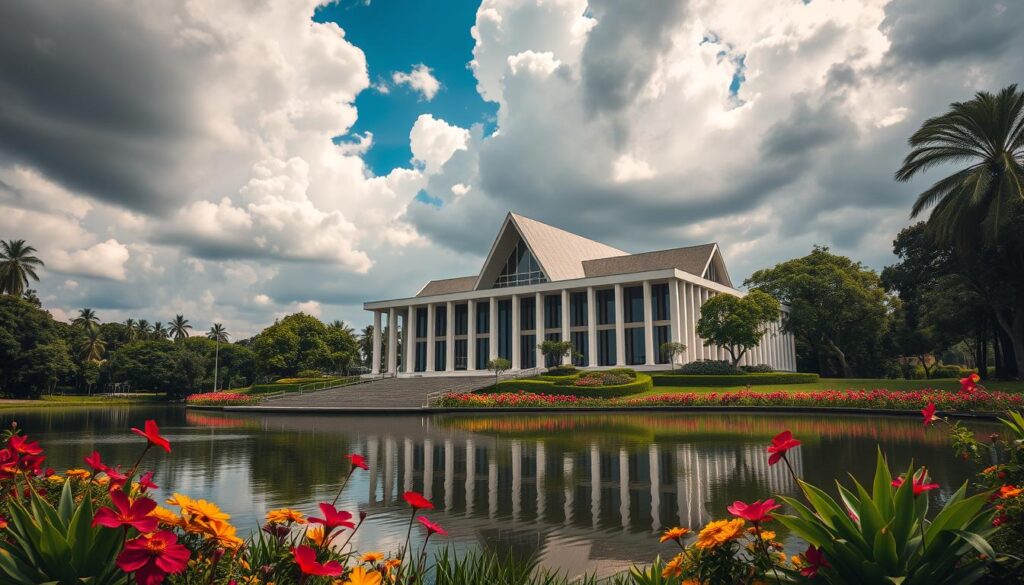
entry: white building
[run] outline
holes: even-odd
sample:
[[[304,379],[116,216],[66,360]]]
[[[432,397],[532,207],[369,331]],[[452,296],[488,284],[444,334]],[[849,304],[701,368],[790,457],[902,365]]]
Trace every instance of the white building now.
[[[633,254],[510,212],[503,224],[478,275],[430,281],[412,298],[366,302],[364,308],[374,313],[373,373],[378,373],[384,335],[386,335],[386,372],[402,376],[451,375],[486,370],[487,361],[502,356],[510,361],[513,372],[548,365],[536,345],[543,339],[571,339],[579,355],[564,360],[585,367],[632,367],[636,369],[666,369],[669,360],[658,351],[662,343],[673,340],[687,345],[687,352],[675,358],[679,363],[707,359],[729,359],[722,347],[704,345],[695,330],[702,303],[716,294],[744,295],[733,287],[717,243]],[[795,371],[795,340],[775,323],[769,329],[759,346],[746,353],[740,365],[768,364],[777,370]]]

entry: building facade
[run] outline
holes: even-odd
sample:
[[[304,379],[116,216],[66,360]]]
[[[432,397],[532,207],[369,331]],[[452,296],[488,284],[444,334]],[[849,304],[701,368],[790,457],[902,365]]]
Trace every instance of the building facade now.
[[[562,362],[590,368],[631,367],[638,370],[668,368],[670,359],[658,350],[667,341],[684,343],[687,351],[673,358],[679,363],[709,359],[729,359],[725,349],[705,344],[695,331],[701,305],[716,294],[744,295],[733,287],[717,243],[632,254],[514,213],[508,214],[478,275],[430,281],[412,298],[366,302],[363,307],[373,313],[373,374],[380,374],[382,360],[386,373],[403,376],[481,374],[490,360],[500,357],[510,360],[512,372],[554,365],[536,347],[542,340],[572,340],[576,355],[564,357]],[[781,321],[770,325],[759,346],[745,353],[740,365],[766,364],[779,371],[796,371],[794,337],[782,331]]]

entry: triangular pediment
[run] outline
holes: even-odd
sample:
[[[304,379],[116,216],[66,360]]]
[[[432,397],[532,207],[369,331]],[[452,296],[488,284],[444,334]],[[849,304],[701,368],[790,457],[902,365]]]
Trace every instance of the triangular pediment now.
[[[724,259],[717,244],[715,243],[706,263],[701,277],[729,287],[733,286],[725,265]]]

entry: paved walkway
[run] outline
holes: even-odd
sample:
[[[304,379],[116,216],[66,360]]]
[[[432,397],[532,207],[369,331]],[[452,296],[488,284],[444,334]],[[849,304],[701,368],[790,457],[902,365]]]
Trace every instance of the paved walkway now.
[[[392,410],[418,409],[425,405],[427,396],[435,392],[470,392],[493,384],[494,377],[485,377],[435,377],[413,378],[389,378],[350,386],[300,394],[289,394],[265,401],[258,406],[246,408],[255,410],[286,409],[315,409]]]

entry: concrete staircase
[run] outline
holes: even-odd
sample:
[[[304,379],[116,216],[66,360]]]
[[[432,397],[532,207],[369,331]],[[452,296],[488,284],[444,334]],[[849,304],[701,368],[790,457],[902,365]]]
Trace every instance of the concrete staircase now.
[[[354,410],[365,409],[403,409],[420,408],[426,404],[428,395],[449,392],[471,392],[493,384],[494,376],[465,377],[388,378],[347,386],[300,394],[288,394],[268,399],[255,408],[350,408]]]

